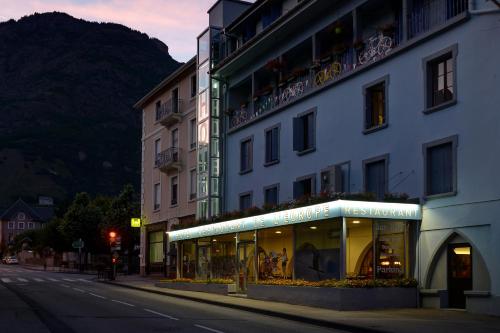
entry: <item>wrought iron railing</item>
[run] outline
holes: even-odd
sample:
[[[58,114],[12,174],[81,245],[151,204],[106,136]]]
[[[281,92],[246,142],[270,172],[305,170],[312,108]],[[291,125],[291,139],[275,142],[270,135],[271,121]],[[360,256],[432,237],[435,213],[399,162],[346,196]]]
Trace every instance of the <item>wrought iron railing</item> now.
[[[413,5],[408,16],[408,38],[413,38],[430,30],[435,27],[443,24],[454,17],[467,11],[468,7],[468,0],[414,0]]]
[[[159,108],[156,109],[156,118],[155,116],[156,121],[161,121],[161,120],[166,118],[172,114],[179,114],[180,112],[180,108],[181,100],[176,100],[170,99],[165,102],[165,103],[161,104]]]
[[[158,153],[155,159],[155,166],[159,168],[165,167],[171,165],[172,163],[176,163],[180,162],[180,157],[181,149],[177,147],[171,147],[159,153]]]

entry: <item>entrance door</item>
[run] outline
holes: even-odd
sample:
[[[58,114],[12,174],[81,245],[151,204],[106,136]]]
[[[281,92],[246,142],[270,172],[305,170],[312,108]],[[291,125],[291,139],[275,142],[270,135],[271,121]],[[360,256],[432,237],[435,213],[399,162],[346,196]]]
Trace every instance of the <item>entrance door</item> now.
[[[466,304],[466,299],[464,293],[465,290],[472,290],[472,249],[470,245],[466,243],[464,244],[448,244],[448,282],[449,304],[450,308],[465,308]]]
[[[248,283],[249,281],[253,281],[255,278],[254,256],[255,252],[255,242],[251,241],[246,241],[238,243],[238,251],[237,255],[238,265],[237,278],[238,291],[243,293],[246,292]]]
[[[209,268],[210,258],[210,246],[205,245],[203,246],[198,246],[197,270],[196,272],[197,278],[197,279],[204,280],[208,280],[210,276]]]

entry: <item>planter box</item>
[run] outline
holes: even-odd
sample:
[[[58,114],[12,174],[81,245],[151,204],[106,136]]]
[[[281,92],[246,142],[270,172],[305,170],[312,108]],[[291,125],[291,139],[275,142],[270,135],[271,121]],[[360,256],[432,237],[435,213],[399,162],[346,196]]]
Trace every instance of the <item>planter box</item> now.
[[[247,297],[253,299],[281,302],[308,306],[328,308],[338,310],[363,310],[376,309],[399,308],[417,308],[417,288],[324,288],[312,287],[280,286],[258,285],[253,284],[248,286]]]
[[[178,290],[191,291],[204,292],[224,295],[228,295],[229,286],[232,285],[225,284],[221,284],[209,283],[211,284],[201,283],[167,282],[154,283],[156,287],[172,289]]]

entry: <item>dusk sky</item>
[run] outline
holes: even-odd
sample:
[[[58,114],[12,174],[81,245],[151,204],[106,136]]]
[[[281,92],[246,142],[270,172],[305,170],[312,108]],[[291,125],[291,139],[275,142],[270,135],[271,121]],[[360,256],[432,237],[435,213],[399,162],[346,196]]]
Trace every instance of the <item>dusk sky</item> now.
[[[58,11],[67,13],[75,17],[93,21],[119,23],[148,34],[151,37],[156,37],[169,46],[170,53],[177,61],[185,61],[195,55],[196,49],[195,39],[208,24],[208,16],[206,12],[216,0],[0,0],[0,21],[5,21],[12,18],[17,20],[23,16],[35,13]]]

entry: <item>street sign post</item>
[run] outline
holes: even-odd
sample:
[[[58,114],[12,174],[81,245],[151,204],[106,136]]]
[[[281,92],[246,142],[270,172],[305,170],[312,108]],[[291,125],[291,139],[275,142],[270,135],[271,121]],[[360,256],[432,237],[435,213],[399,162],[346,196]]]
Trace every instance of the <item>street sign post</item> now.
[[[72,245],[73,248],[78,249],[79,253],[79,271],[81,271],[83,270],[81,257],[82,255],[82,249],[84,246],[84,242],[81,238],[78,240],[73,242]]]

